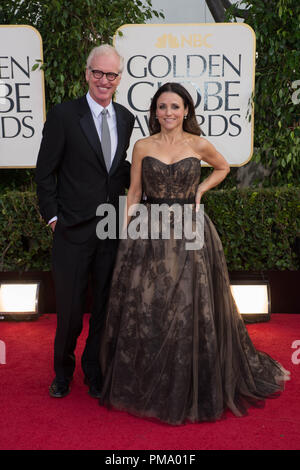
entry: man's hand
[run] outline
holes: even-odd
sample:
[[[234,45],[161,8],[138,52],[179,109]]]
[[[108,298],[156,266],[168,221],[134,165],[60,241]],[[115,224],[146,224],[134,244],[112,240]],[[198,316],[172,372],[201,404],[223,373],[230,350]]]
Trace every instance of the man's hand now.
[[[55,231],[55,227],[56,227],[57,220],[56,220],[52,222],[51,221],[50,225],[53,232]]]

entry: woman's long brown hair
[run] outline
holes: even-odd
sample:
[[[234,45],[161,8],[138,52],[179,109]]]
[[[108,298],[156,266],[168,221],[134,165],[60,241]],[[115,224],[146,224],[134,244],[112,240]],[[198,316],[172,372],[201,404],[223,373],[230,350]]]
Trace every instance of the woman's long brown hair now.
[[[192,97],[189,93],[183,86],[178,83],[172,82],[168,82],[160,87],[155,94],[152,99],[150,109],[149,127],[150,135],[160,132],[161,128],[158,120],[156,119],[157,101],[161,94],[165,92],[170,92],[175,93],[181,97],[184,103],[184,107],[188,109],[187,117],[183,121],[183,130],[192,134],[198,135],[202,135],[202,132],[196,118],[194,105]]]

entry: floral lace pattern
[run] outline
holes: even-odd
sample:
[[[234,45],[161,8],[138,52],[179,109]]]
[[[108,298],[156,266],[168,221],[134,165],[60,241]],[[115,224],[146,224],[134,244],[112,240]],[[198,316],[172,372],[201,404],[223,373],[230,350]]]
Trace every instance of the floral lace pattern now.
[[[255,349],[233,299],[221,241],[211,220],[204,215],[204,247],[198,250],[185,250],[185,239],[133,239],[121,240],[112,282],[106,324],[101,343],[100,360],[104,376],[101,404],[130,412],[139,416],[155,418],[174,425],[190,422],[213,420],[221,418],[225,410],[229,409],[237,416],[243,415],[249,405],[261,405],[263,398],[276,395],[284,387],[285,372],[281,365],[266,354]],[[195,195],[200,176],[201,165],[196,157],[185,158],[169,166],[154,157],[145,157],[143,163],[143,189],[146,196],[165,198],[186,198]]]

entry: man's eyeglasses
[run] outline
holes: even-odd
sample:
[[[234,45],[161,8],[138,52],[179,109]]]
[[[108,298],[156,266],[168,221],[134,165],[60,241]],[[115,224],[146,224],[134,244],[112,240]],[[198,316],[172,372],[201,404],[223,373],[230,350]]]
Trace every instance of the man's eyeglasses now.
[[[105,75],[108,81],[113,81],[120,75],[112,72],[108,72],[106,73],[99,70],[92,70],[89,66],[89,69],[92,73],[94,78],[96,79],[100,79]]]

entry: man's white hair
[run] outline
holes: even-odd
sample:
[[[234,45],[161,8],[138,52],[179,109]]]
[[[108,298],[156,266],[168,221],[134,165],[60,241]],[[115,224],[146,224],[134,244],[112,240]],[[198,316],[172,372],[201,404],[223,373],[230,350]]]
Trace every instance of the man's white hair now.
[[[108,44],[104,44],[93,48],[90,53],[87,59],[86,69],[87,68],[89,68],[91,63],[94,58],[94,57],[104,55],[114,55],[118,57],[120,62],[119,72],[121,73],[123,71],[124,65],[124,59],[114,47]]]

